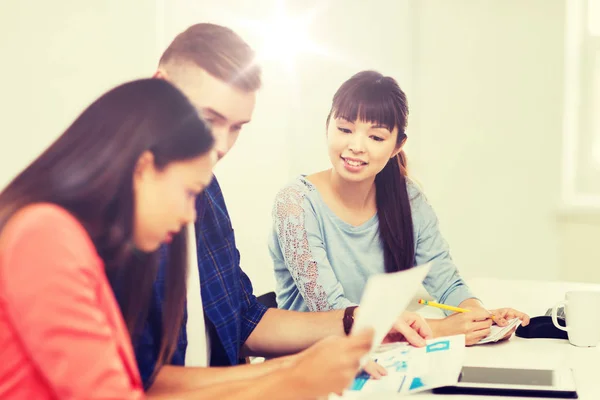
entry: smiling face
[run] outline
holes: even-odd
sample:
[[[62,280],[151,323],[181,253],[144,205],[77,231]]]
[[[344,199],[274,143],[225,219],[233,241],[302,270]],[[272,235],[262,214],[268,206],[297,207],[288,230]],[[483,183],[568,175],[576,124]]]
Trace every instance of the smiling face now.
[[[349,121],[341,117],[330,119],[327,133],[329,156],[334,170],[342,179],[357,182],[372,179],[384,168],[390,159],[397,154],[401,147],[397,145],[398,129],[394,128],[390,131],[387,127],[375,122],[368,122],[359,120]]]
[[[393,78],[386,77],[374,71],[364,71],[358,73],[342,84],[334,96],[331,111],[327,119],[327,135],[329,156],[334,170],[342,179],[357,182],[368,180],[374,180],[376,175],[383,170],[390,160],[400,152],[406,140],[405,130],[407,122],[408,108],[405,94]]]

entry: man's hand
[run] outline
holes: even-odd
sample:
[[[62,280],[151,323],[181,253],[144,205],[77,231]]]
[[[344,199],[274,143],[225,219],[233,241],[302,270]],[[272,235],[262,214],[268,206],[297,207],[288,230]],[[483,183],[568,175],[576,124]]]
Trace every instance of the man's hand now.
[[[359,369],[361,358],[369,352],[374,333],[372,329],[368,329],[358,334],[345,337],[338,337],[332,336],[324,339],[298,354],[290,367],[289,379],[296,384],[300,393],[312,398],[320,396],[325,396],[331,393],[341,394],[351,383]]]
[[[386,336],[383,341],[383,343],[406,341],[417,347],[424,347],[426,339],[432,338],[433,334],[431,329],[425,320],[418,314],[411,312],[404,312],[396,322],[394,326]],[[387,370],[382,366],[371,360],[362,369],[375,379],[379,379],[387,374]]]
[[[426,344],[425,340],[433,337],[433,333],[430,327],[424,319],[419,314],[412,312],[403,312],[396,322],[394,326],[383,340],[383,343],[402,341],[406,341],[410,344],[417,347],[422,347]]]
[[[363,371],[367,373],[373,378],[377,380],[384,376],[388,374],[386,369],[383,366],[372,360],[370,360],[363,366]]]

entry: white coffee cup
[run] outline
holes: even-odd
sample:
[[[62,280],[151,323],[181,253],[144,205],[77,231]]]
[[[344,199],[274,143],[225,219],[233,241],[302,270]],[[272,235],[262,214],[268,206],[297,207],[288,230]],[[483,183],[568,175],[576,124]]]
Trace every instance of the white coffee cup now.
[[[552,319],[553,323],[557,328],[567,332],[569,341],[572,344],[579,347],[592,347],[597,346],[600,341],[600,291],[571,291],[566,293],[565,299],[554,306],[552,312]],[[564,304],[565,309],[565,316],[566,328],[559,325],[557,318],[557,309]]]

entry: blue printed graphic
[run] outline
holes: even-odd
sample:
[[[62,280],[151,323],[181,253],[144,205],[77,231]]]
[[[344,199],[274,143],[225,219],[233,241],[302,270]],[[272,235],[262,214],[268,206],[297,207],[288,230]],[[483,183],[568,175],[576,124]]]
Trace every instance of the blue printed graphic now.
[[[426,346],[426,353],[430,353],[438,351],[445,351],[450,349],[450,342],[449,340],[446,340],[434,343],[433,343]]]
[[[354,390],[357,391],[362,389],[366,383],[370,378],[369,374],[363,371],[356,376],[354,381],[351,387],[350,386],[350,390]]]
[[[406,372],[408,366],[406,361],[402,360],[397,360],[390,363],[382,363],[382,364],[386,370],[390,371],[401,372]]]
[[[416,377],[412,380],[409,391],[410,390],[414,390],[423,387],[424,385],[421,379],[421,378]]]

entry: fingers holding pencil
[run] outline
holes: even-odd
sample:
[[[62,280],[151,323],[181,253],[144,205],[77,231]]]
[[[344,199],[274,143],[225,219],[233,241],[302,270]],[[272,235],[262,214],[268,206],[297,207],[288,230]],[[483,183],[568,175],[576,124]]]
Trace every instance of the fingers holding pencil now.
[[[419,299],[417,303],[421,304],[457,313],[473,312],[473,310],[452,306],[423,299]],[[485,310],[485,316],[480,319],[481,320],[490,319],[494,320],[494,315],[489,311]],[[477,309],[476,311],[479,313],[485,309]]]

